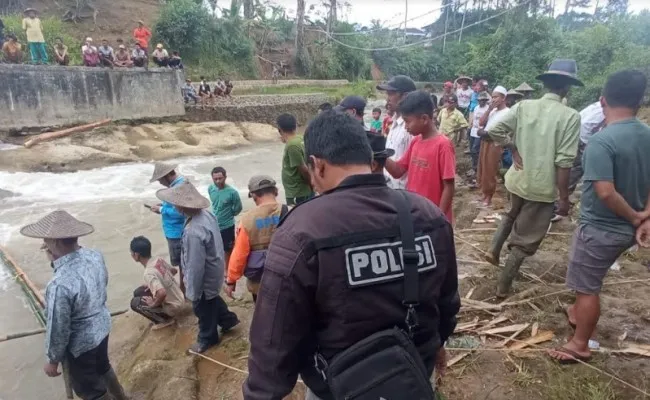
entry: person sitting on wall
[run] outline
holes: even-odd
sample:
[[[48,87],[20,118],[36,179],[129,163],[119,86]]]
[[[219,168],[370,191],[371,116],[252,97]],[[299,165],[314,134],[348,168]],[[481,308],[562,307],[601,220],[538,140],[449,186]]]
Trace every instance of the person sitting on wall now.
[[[69,63],[68,46],[64,45],[62,40],[59,36],[55,39],[54,52],[55,60],[56,64],[63,66],[67,66]]]
[[[7,41],[3,43],[2,49],[4,61],[8,63],[15,64],[19,64],[23,62],[23,58],[22,45],[18,42],[15,34],[9,33],[7,36]]]
[[[175,69],[184,69],[182,62],[182,59],[178,51],[173,51],[168,63],[168,67]]]
[[[202,75],[200,78],[201,80],[199,85],[199,89],[198,94],[201,98],[211,98],[214,96],[212,95],[210,86],[205,80],[205,79]]]
[[[117,67],[122,67],[124,68],[133,66],[133,63],[130,57],[129,53],[124,44],[119,44],[118,50],[115,54],[115,60],[114,65]]]
[[[152,53],[153,60],[155,64],[159,67],[167,67],[169,63],[169,57],[168,50],[164,49],[163,45],[159,43],[159,44],[156,45],[156,48]]]
[[[95,67],[99,65],[100,59],[98,51],[96,47],[92,45],[92,38],[88,37],[85,44],[82,47],[82,57],[84,66],[91,67]]]
[[[217,81],[215,85],[214,92],[214,96],[217,97],[221,97],[225,96],[226,86],[224,82],[220,76]]]
[[[100,65],[112,68],[114,64],[115,56],[113,48],[111,47],[106,39],[102,39],[102,45],[98,49],[98,53],[100,61]]]
[[[189,102],[189,100],[193,100],[195,104],[197,103],[199,98],[198,97],[195,90],[194,86],[192,84],[190,79],[186,79],[186,83],[185,84],[182,88],[182,92],[185,104]]]
[[[147,57],[146,53],[139,42],[136,42],[133,50],[131,55],[131,59],[135,67],[142,67],[147,68]]]
[[[224,92],[224,96],[230,98],[232,97],[231,94],[234,86],[230,80],[226,80],[224,83],[226,88]]]

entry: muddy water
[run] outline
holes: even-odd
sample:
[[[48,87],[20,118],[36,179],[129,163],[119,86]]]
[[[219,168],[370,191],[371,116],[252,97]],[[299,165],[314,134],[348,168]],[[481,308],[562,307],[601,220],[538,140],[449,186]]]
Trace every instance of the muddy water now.
[[[113,311],[127,308],[134,288],[141,284],[142,268],[131,260],[128,248],[131,237],[144,235],[151,239],[156,253],[166,254],[166,243],[161,230],[160,218],[142,205],[156,202],[155,191],[161,187],[157,183],[148,184],[153,168],[152,164],[128,164],[67,174],[31,173],[12,173],[0,172],[0,186],[5,192],[0,193],[0,244],[7,249],[38,287],[44,288],[52,274],[38,240],[21,237],[19,228],[58,208],[65,209],[82,220],[95,225],[95,233],[82,239],[82,245],[102,250],[109,270],[108,306]],[[0,400],[64,399],[62,379],[47,378],[42,371],[44,335],[0,343]],[[262,173],[269,174],[279,181],[282,144],[278,142],[269,145],[248,147],[223,156],[179,159],[180,172],[189,177],[206,196],[212,168],[220,164],[228,171],[228,183],[240,190],[245,209],[253,204],[247,197],[246,183],[251,175]],[[4,269],[0,268],[0,336],[35,329],[39,326],[25,302],[21,291]]]

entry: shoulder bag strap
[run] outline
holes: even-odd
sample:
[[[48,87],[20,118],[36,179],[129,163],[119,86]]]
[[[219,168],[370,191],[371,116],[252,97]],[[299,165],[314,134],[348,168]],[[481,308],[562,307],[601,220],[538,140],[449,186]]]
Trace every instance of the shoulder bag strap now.
[[[403,304],[407,308],[406,325],[408,329],[409,336],[413,336],[413,331],[418,325],[418,321],[415,308],[419,303],[419,279],[418,266],[419,257],[415,247],[414,228],[411,213],[411,205],[407,193],[401,190],[395,190],[396,203],[402,248],[402,254],[404,277],[404,289]]]

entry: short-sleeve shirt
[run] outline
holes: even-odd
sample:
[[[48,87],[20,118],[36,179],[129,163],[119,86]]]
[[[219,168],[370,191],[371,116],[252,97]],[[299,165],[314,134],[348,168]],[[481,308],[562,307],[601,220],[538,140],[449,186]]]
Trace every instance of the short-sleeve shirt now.
[[[301,165],[305,164],[305,154],[303,136],[296,135],[289,139],[285,145],[282,163],[282,181],[285,191],[285,196],[288,198],[306,197],[312,194],[312,190],[309,184],[304,181],[299,169]]]
[[[468,127],[468,123],[462,113],[462,112],[455,108],[451,113],[447,108],[443,108],[439,113],[438,117],[439,125],[439,130],[449,137],[452,133],[460,129]]]
[[[403,168],[407,169],[407,182],[406,189],[426,197],[439,207],[440,205],[443,187],[443,181],[455,179],[456,171],[455,151],[451,140],[442,134],[439,134],[424,141],[420,135],[413,139],[406,153],[397,163]],[[452,222],[453,214],[451,208],[445,215]]]
[[[473,114],[473,119],[471,131],[470,133],[471,137],[478,138],[479,123],[481,118],[484,114],[489,108],[489,107],[486,103],[486,105],[482,107],[478,106],[474,109]]]
[[[161,258],[150,258],[145,268],[144,273],[144,282],[151,292],[153,297],[158,290],[165,289],[166,295],[162,308],[164,312],[171,316],[175,315],[180,309],[184,303],[184,296],[179,285],[175,280],[171,272],[171,268],[169,264]]]
[[[27,41],[31,43],[44,43],[45,41],[42,31],[42,26],[40,18],[23,18],[23,29],[26,31]]]
[[[650,127],[637,119],[633,118],[611,124],[590,138],[584,154],[583,162],[584,172],[584,187],[581,199],[581,210],[580,221],[597,227],[606,231],[633,236],[635,232],[634,226],[606,206],[595,192],[594,183],[598,181],[604,181],[613,182],[616,190],[634,210],[641,211],[645,208],[650,190],[650,160],[648,153],[650,146]]]
[[[371,130],[374,133],[381,133],[382,131],[382,121],[379,119],[375,120],[373,119],[370,124]]]
[[[456,95],[458,99],[458,106],[462,108],[468,108],[470,104],[471,98],[471,97],[474,92],[471,88],[466,89],[458,88],[456,92]]]

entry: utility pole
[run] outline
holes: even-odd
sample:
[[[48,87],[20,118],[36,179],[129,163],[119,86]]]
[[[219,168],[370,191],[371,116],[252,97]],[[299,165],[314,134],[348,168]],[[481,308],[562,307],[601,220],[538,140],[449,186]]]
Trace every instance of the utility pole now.
[[[464,9],[462,20],[461,27],[459,35],[459,39],[458,42],[461,43],[463,30],[464,28],[465,19],[467,11],[469,1],[466,1],[465,6],[465,11]]]
[[[406,43],[406,24],[408,20],[409,8],[409,0],[404,0],[404,43]]]
[[[446,8],[442,9],[445,14],[445,29],[443,39],[443,47],[442,52],[444,53],[446,46],[446,39],[447,35],[448,25],[449,12],[448,7],[450,4],[451,3],[448,3]]]

